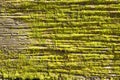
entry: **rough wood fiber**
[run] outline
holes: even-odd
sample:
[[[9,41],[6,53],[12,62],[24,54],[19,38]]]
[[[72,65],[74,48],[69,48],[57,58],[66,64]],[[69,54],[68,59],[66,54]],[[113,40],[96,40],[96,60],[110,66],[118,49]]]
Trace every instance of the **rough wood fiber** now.
[[[0,49],[2,50],[7,48],[7,52],[12,49],[17,50],[21,47],[27,51],[25,53],[24,50],[20,54],[19,52],[6,54],[2,52],[0,54],[0,68],[1,74],[4,78],[21,79],[26,79],[31,78],[29,79],[52,80],[120,80],[120,66],[119,68],[120,62],[120,1],[118,0],[73,0],[30,0],[7,0],[2,5],[0,20]],[[30,46],[25,49],[25,45]],[[4,45],[7,45],[6,48],[4,48]],[[29,25],[23,25],[27,23]]]
[[[0,18],[0,49],[5,53],[11,52],[12,54],[12,52],[21,51],[21,49],[22,49],[26,48],[29,43],[30,45],[30,40],[28,38],[27,31],[29,30],[23,29],[28,25],[25,25],[25,24],[18,21],[13,20],[15,19],[7,18]]]

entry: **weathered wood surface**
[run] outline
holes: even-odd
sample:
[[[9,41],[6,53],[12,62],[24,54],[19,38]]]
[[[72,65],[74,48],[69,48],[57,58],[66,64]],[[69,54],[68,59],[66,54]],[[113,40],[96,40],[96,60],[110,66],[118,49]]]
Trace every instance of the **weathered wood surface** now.
[[[10,18],[0,18],[0,48],[4,53],[11,52],[11,53],[14,52],[18,51],[16,52],[20,51],[28,46],[30,43],[29,36],[28,38],[27,32],[31,30],[27,29],[25,29],[23,28],[30,27],[24,23],[18,22],[20,21],[15,21],[14,19]]]
[[[0,53],[0,71],[4,73],[3,76],[5,77],[16,78],[17,76],[23,78],[27,78],[29,75],[29,78],[39,78],[43,80],[45,79],[52,80],[112,80],[110,79],[116,80],[120,80],[120,66],[119,68],[120,62],[120,1],[111,0],[111,1],[107,0],[101,1],[103,0],[92,1],[94,0],[60,0],[62,1],[52,0],[49,1],[45,0],[40,0],[24,1],[16,0],[10,1],[12,0],[8,0],[1,5],[2,7],[0,17],[0,48],[4,53]],[[5,51],[15,51],[17,53],[6,55]],[[19,49],[23,53],[19,54],[15,54],[21,52],[17,52]],[[26,52],[23,52],[25,48]]]

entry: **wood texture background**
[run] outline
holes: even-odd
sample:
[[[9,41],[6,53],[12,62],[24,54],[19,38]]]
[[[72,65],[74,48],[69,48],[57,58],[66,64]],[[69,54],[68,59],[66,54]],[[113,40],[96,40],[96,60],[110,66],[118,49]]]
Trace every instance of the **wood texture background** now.
[[[30,1],[30,0],[26,1],[18,0],[3,0],[0,4],[0,51],[1,49],[0,56],[0,74],[5,78],[20,79],[24,79],[29,78],[34,79],[34,78],[42,80],[120,80],[120,23],[120,0],[95,0],[97,1],[89,0],[48,0],[50,1],[44,0],[34,0]]]

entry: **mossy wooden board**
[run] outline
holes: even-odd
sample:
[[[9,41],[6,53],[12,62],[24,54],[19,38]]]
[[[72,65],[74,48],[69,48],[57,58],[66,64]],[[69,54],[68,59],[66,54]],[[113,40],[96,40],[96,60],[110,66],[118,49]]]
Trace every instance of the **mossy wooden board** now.
[[[0,3],[1,8],[0,11],[0,31],[1,29],[0,38],[0,45],[1,50],[0,55],[0,75],[5,78],[14,79],[28,79],[53,80],[93,80],[91,79],[98,80],[119,80],[120,78],[120,20],[120,0],[95,0],[97,1],[89,0],[33,0],[6,0]],[[11,34],[15,37],[10,38]],[[4,37],[6,34],[8,38]],[[12,49],[11,46],[15,46]],[[5,39],[3,41],[3,36]],[[11,42],[15,42],[11,44]],[[19,46],[20,48],[16,47]]]

